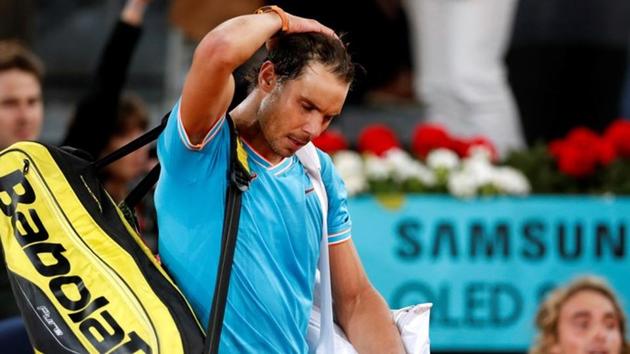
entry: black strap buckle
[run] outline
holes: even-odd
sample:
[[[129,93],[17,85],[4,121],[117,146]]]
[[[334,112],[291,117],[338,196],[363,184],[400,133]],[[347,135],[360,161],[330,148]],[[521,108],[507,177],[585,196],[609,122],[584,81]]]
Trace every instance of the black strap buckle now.
[[[231,182],[238,190],[242,192],[246,192],[249,188],[252,178],[249,174],[239,163],[235,163],[230,174],[230,178]]]

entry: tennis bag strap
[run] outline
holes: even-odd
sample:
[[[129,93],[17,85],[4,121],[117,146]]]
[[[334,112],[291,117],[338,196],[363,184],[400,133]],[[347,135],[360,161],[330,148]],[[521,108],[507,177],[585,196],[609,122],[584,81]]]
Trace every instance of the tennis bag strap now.
[[[221,251],[217,273],[213,299],[208,325],[206,339],[203,354],[218,354],[227,297],[240,218],[242,195],[249,187],[251,179],[247,162],[247,156],[237,135],[232,119],[228,115],[226,119],[230,129],[230,162],[228,170],[228,182],[221,247]]]

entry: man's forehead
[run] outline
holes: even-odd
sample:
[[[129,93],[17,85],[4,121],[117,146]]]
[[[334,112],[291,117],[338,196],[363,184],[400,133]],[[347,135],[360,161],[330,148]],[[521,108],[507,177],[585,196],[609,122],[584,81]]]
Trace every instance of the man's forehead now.
[[[593,290],[584,290],[573,295],[566,301],[562,309],[566,316],[572,317],[587,316],[601,316],[616,315],[616,310],[612,301],[605,295]]]
[[[11,94],[16,95],[41,95],[41,84],[35,75],[29,72],[16,69],[12,69],[10,70],[0,71],[0,94],[5,95]]]
[[[319,67],[314,67],[310,66],[305,68],[305,72],[294,80],[300,97],[310,101],[317,106],[329,110],[340,110],[343,105],[346,96],[349,89],[349,83],[345,83],[335,74],[331,72],[327,68],[318,63]]]

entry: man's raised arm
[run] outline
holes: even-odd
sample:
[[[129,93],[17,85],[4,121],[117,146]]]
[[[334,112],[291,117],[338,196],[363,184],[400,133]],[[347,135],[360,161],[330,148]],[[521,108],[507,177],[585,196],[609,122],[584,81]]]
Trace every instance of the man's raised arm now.
[[[234,92],[234,80],[232,73],[237,67],[244,63],[269,39],[284,28],[285,33],[312,32],[322,32],[334,36],[334,32],[316,21],[287,14],[278,8],[277,12],[272,11],[259,14],[239,16],[222,23],[206,35],[201,41],[195,51],[191,68],[187,76],[183,90],[181,106],[181,117],[183,125],[192,143],[199,144],[214,124],[228,108]]]

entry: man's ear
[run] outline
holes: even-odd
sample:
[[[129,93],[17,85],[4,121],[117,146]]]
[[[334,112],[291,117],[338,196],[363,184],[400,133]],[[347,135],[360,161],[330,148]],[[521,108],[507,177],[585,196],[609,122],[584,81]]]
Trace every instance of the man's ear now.
[[[269,61],[265,61],[261,66],[258,76],[258,88],[267,93],[271,92],[277,83],[277,80],[275,72],[274,64]]]

